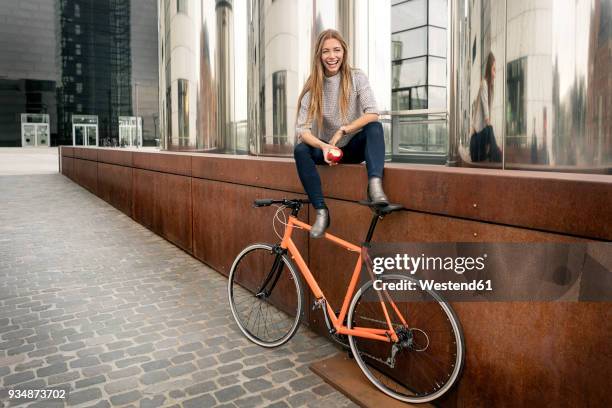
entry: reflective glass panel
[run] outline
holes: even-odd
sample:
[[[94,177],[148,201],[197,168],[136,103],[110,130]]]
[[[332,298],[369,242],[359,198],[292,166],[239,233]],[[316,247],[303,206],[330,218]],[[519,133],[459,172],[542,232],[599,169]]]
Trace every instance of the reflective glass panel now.
[[[432,55],[442,57],[446,57],[447,49],[447,30],[434,27],[429,27],[429,54]]]
[[[393,63],[392,68],[392,88],[398,88],[416,86],[426,84],[427,70],[426,57],[422,57],[420,58],[416,58]]]
[[[422,56],[427,53],[427,30],[426,26],[421,28],[415,29],[398,33],[392,35],[392,60],[398,60]]]
[[[429,25],[446,28],[448,24],[448,0],[429,0]]]
[[[446,86],[446,60],[442,58],[433,57],[429,57],[428,71],[428,85],[442,86]]]
[[[394,5],[392,7],[391,32],[393,33],[428,24],[427,23],[427,0],[408,0],[408,1]]]

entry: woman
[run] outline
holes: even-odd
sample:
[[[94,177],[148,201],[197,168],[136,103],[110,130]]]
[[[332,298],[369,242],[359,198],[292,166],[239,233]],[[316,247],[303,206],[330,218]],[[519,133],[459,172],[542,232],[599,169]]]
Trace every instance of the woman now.
[[[480,86],[479,93],[473,108],[473,132],[470,139],[470,157],[473,163],[489,159],[493,162],[501,162],[501,158],[502,154],[496,142],[494,132],[491,123],[490,115],[491,107],[494,96],[494,83],[496,75],[496,68],[495,57],[491,51],[488,55],[485,70],[485,77]]]
[[[368,176],[368,198],[377,205],[387,205],[388,201],[382,187],[382,181],[385,149],[382,126],[378,121],[378,114],[375,100],[366,75],[361,71],[352,69],[347,60],[347,45],[337,30],[326,30],[320,34],[315,45],[311,67],[311,73],[298,99],[299,109],[296,130],[298,141],[294,151],[294,155],[299,176],[306,192],[316,212],[316,219],[309,234],[313,238],[322,237],[330,222],[329,212],[323,198],[320,178],[316,168],[317,164],[327,164],[331,166],[337,164],[327,158],[330,149],[341,148],[343,155],[338,163],[362,163],[365,159]]]

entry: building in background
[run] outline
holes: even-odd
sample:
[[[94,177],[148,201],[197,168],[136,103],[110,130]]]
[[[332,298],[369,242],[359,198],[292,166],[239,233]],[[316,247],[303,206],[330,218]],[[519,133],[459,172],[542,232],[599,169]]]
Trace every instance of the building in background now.
[[[1,2],[0,17],[4,18],[3,33],[0,45],[3,51],[0,61],[0,146],[24,146],[22,114],[48,114],[51,144],[86,144],[113,145],[127,144],[125,140],[121,143],[119,117],[140,117],[140,131],[144,145],[156,145],[159,137],[157,75],[157,12],[155,3],[147,0],[25,0],[18,2]]]

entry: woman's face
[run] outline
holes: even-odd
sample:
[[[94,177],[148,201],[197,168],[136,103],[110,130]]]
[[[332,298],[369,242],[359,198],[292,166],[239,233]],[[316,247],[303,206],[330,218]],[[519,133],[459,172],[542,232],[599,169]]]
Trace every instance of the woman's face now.
[[[343,61],[344,51],[340,42],[336,39],[331,38],[324,41],[322,50],[321,59],[324,70],[326,76],[332,76],[338,73]]]
[[[491,78],[494,80],[496,76],[496,64],[494,61],[491,67]]]

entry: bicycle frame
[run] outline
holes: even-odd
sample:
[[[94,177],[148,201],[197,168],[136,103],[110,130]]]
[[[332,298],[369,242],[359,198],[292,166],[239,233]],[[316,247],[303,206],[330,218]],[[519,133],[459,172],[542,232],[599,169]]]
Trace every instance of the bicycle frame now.
[[[337,316],[327,300],[291,237],[294,227],[296,227],[310,231],[311,227],[310,225],[299,220],[291,214],[288,220],[283,238],[280,244],[281,248],[288,250],[315,297],[317,303],[324,302],[326,308],[335,330],[338,334],[348,335],[389,342],[398,342],[398,337],[394,329],[386,306],[382,299],[380,292],[379,295],[379,300],[389,329],[382,329],[363,327],[356,327],[349,329],[346,325],[342,324],[347,314],[350,302],[353,296],[358,282],[363,260],[360,247],[350,243],[329,233],[325,233],[324,238],[350,251],[358,253],[359,256],[347,289],[339,315]],[[388,299],[395,313],[403,324],[406,325],[406,321],[393,301],[387,296]]]

